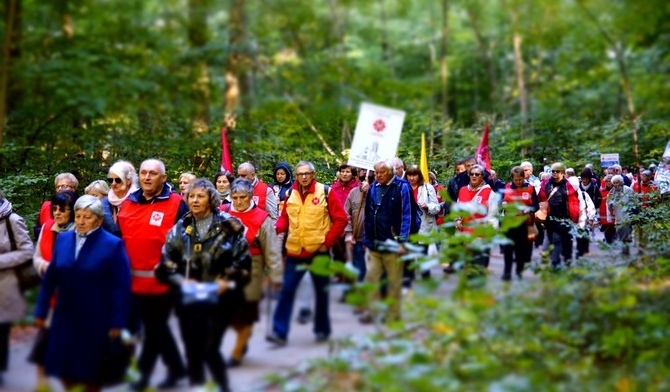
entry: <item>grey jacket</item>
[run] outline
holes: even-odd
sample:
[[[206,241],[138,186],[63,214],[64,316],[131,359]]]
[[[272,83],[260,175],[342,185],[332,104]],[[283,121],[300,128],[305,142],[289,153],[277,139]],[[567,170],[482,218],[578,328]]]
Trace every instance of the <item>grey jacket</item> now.
[[[12,268],[30,259],[33,253],[33,245],[27,228],[23,218],[16,214],[12,214],[12,206],[10,202],[6,200],[0,200],[0,323],[6,323],[16,321],[22,318],[26,313],[26,304],[23,296],[19,289],[17,278]],[[17,249],[12,251],[6,224],[11,224]]]

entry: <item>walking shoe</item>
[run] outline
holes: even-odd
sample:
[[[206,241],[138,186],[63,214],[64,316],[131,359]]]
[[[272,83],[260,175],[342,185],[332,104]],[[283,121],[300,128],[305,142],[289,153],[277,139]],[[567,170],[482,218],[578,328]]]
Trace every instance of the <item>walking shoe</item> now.
[[[241,359],[236,359],[231,357],[231,359],[230,357],[226,363],[226,365],[228,368],[232,368],[239,367],[241,364]]]
[[[299,313],[297,318],[297,322],[301,324],[305,324],[309,323],[312,319],[312,313],[311,309],[307,308],[303,308],[299,310]]]
[[[157,389],[161,390],[164,389],[174,389],[177,385],[181,379],[186,377],[186,373],[178,373],[180,374],[172,375],[168,375],[162,382],[157,385]]]
[[[502,281],[508,282],[511,281],[511,274],[507,273],[504,273],[502,276]]]
[[[320,343],[328,341],[329,337],[326,333],[316,333],[316,337],[315,339],[317,343]]]
[[[371,313],[368,312],[360,316],[358,319],[361,324],[369,324],[373,322],[374,320],[374,318]]]
[[[276,344],[278,346],[284,346],[288,343],[287,342],[286,338],[283,338],[277,335],[276,333],[272,332],[272,333],[266,336],[266,341]]]

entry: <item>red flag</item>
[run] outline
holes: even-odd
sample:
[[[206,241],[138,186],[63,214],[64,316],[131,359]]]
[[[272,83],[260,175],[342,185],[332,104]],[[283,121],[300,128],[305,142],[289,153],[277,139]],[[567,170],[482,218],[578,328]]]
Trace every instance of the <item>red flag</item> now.
[[[487,171],[491,170],[490,156],[490,152],[488,139],[489,131],[489,123],[487,122],[485,126],[484,132],[476,154],[477,163],[485,167]]]
[[[232,160],[230,155],[228,143],[226,133],[226,127],[222,125],[221,132],[222,155],[221,160],[221,169],[229,172],[233,173],[232,164]]]

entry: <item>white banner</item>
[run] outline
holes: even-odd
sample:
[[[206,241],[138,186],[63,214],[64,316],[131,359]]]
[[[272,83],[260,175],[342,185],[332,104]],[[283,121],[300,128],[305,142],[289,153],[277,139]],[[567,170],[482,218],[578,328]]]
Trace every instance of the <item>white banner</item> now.
[[[616,164],[620,164],[619,159],[619,154],[617,153],[611,153],[609,154],[601,154],[601,167],[604,167],[603,168],[612,166]]]
[[[396,157],[401,132],[406,112],[398,110],[362,102],[349,157],[348,164],[360,168],[374,170],[374,164],[379,161]]]

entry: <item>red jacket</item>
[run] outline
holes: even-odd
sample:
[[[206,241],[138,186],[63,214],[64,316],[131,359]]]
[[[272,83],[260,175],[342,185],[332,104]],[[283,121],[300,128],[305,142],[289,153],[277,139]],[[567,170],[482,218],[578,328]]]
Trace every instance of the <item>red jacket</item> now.
[[[567,193],[568,210],[570,218],[574,223],[579,223],[580,207],[579,196],[577,192],[573,186],[564,177],[563,184],[558,186],[565,186]],[[540,202],[547,201],[549,195],[546,191],[547,186],[551,179],[543,181],[540,188],[540,192],[538,196]],[[548,214],[551,215],[550,209],[548,207]]]
[[[170,290],[168,286],[157,281],[153,273],[155,266],[161,261],[161,252],[168,232],[187,209],[181,196],[175,193],[171,193],[168,187],[164,185],[164,190],[149,203],[143,200],[141,189],[133,193],[123,202],[118,215],[118,222],[129,259],[131,268],[131,292],[139,294],[162,294]]]
[[[345,185],[339,180],[334,183],[330,188],[330,192],[336,194],[338,199],[343,205],[352,189],[360,186],[360,180],[353,178],[349,183]]]
[[[252,199],[261,210],[265,210],[266,206],[267,195],[267,191],[269,187],[268,185],[260,181],[259,179],[253,190],[253,195]]]

